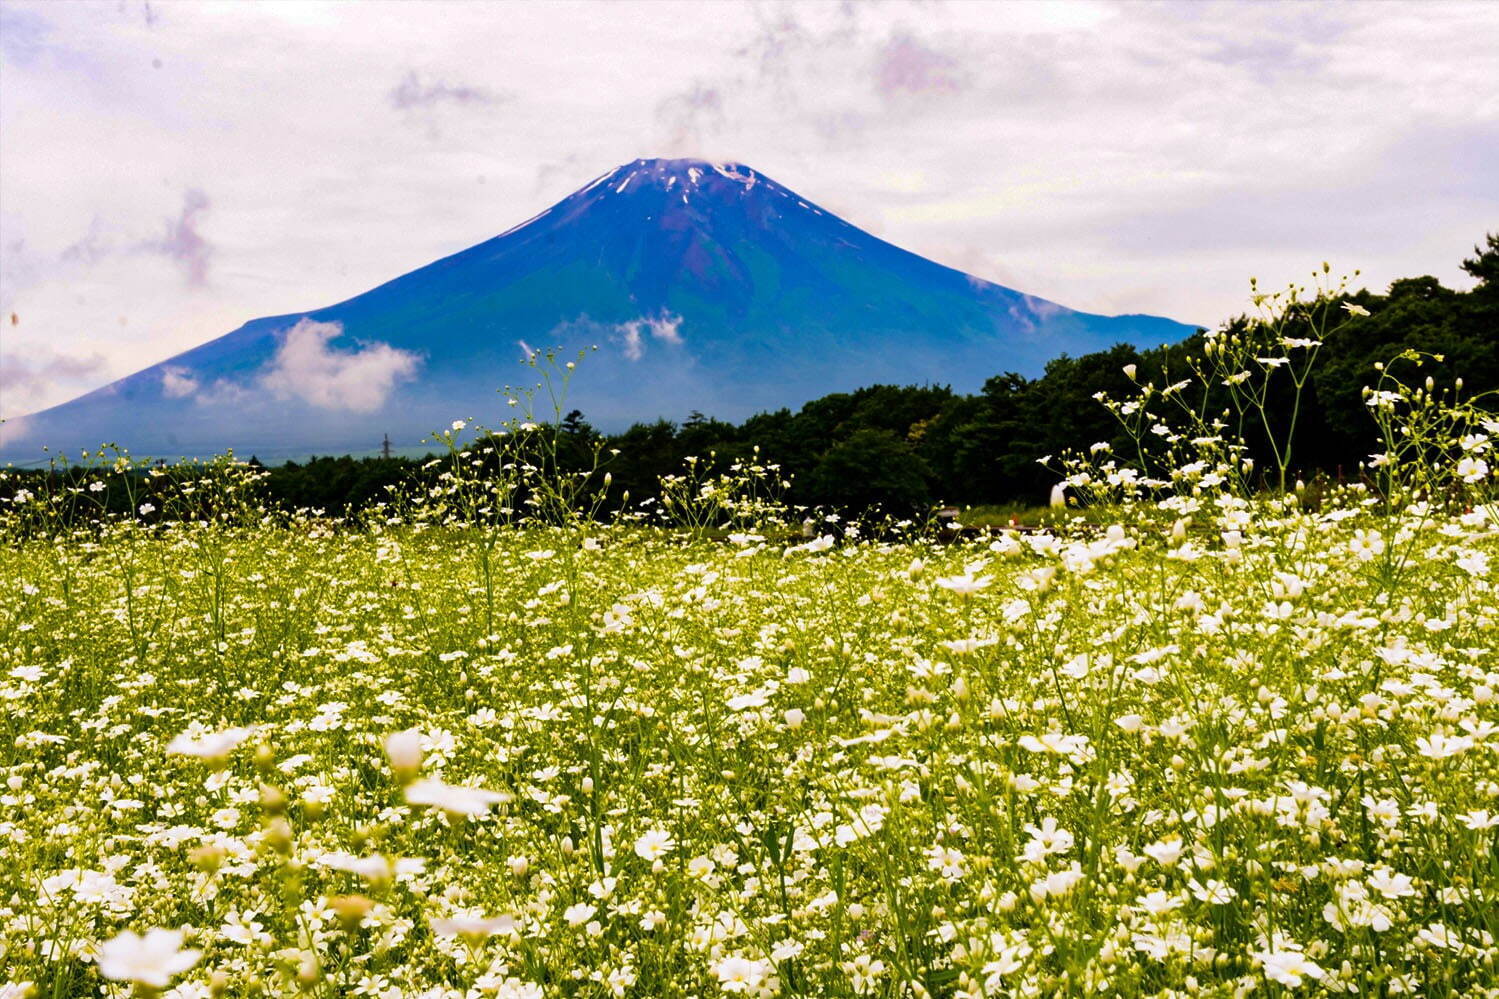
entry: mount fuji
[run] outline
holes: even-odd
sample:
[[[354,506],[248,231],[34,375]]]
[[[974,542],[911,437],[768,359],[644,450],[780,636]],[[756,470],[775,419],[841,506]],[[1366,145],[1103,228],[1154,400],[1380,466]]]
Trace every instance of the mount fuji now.
[[[1055,355],[1088,353],[1123,342],[1145,347],[1181,340],[1196,327],[1149,315],[1102,316],[1080,312],[945,267],[865,233],[746,165],[646,158],[623,165],[509,231],[338,304],[304,313],[263,318],[93,392],[8,425],[0,459],[34,461],[45,444],[55,452],[115,442],[142,456],[208,455],[228,448],[264,459],[371,451],[386,433],[397,447],[410,448],[457,417],[495,424],[513,414],[496,390],[534,375],[519,363],[532,349],[558,346],[565,360],[581,347],[599,347],[578,366],[566,404],[605,430],[660,417],[680,419],[693,410],[732,420],[872,383],[940,383],[968,392],[1005,370],[1034,376]]]

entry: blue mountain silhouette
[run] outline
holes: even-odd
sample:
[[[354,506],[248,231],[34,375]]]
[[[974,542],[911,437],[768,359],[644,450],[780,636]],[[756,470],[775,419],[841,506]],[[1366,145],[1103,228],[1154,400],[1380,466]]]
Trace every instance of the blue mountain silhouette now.
[[[404,275],[347,301],[311,312],[264,318],[70,402],[26,418],[0,451],[7,460],[35,459],[41,445],[72,450],[116,441],[138,454],[191,455],[233,450],[266,458],[370,451],[387,432],[396,446],[409,447],[456,417],[494,423],[513,415],[497,388],[530,380],[519,361],[534,348],[600,348],[579,366],[567,402],[605,430],[697,410],[729,420],[873,383],[939,383],[969,392],[1003,370],[1037,375],[1051,357],[1100,350],[1121,342],[1149,346],[1180,340],[1195,328],[1159,316],[1087,314],[979,279],[898,248],[858,229],[747,166],[680,159],[641,159],[619,167],[528,221],[488,241]]]

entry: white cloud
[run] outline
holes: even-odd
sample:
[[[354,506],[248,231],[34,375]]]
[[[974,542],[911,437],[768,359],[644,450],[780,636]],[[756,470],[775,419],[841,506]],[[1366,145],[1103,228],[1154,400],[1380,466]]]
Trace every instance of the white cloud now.
[[[682,317],[669,313],[663,313],[656,318],[649,320],[647,324],[652,336],[658,340],[672,344],[682,344],[680,329]]]
[[[176,366],[169,366],[163,369],[162,380],[162,394],[168,398],[181,398],[191,396],[199,390],[199,383],[189,370]]]
[[[614,326],[613,335],[628,360],[637,361],[644,356],[647,335],[660,342],[677,345],[683,342],[680,330],[683,317],[664,311],[656,316],[639,318]]]
[[[630,323],[622,324],[617,328],[622,346],[623,353],[628,360],[637,361],[643,356],[644,348],[641,332],[641,324],[639,320]]]
[[[342,334],[341,324],[315,322],[304,318],[287,331],[274,357],[257,380],[259,385],[278,399],[303,401],[319,408],[369,413],[382,406],[397,383],[412,378],[421,364],[418,355],[381,343],[367,343],[351,350],[340,350],[330,347],[330,342]]]

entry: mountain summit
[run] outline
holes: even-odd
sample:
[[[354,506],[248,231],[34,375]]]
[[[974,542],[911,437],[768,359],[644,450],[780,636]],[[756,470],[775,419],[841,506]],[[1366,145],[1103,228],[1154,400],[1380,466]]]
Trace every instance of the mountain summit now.
[[[139,454],[196,455],[228,449],[265,458],[368,451],[387,433],[404,448],[459,416],[493,423],[510,415],[495,389],[531,374],[517,364],[533,348],[599,346],[579,368],[567,403],[607,430],[658,417],[679,418],[694,410],[733,419],[873,383],[943,383],[968,392],[1003,370],[1037,375],[1047,360],[1126,342],[1145,347],[1180,340],[1194,328],[1150,315],[1101,316],[1083,313],[979,279],[898,248],[856,228],[746,165],[682,159],[640,159],[611,171],[519,226],[344,302],[315,311],[253,320],[233,332],[12,426],[0,451],[7,460],[35,459],[41,445],[72,450],[114,440]]]

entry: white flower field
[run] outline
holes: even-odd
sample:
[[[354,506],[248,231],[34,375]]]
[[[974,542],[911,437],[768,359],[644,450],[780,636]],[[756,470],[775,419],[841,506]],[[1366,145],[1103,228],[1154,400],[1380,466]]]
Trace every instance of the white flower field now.
[[[1065,467],[1089,514],[1047,530],[962,538],[853,531],[810,541],[744,522],[729,540],[587,517],[472,523],[488,485],[457,460],[426,515],[278,519],[233,507],[192,519],[170,507],[61,528],[27,493],[14,500],[0,559],[0,772],[0,995],[507,997],[1499,995],[1499,509],[1493,502],[1494,418],[1385,381],[1370,400],[1391,435],[1370,483],[1322,490],[1245,490],[1233,448],[1183,430],[1202,467],[1126,474],[1104,454]],[[195,489],[248,500],[219,465]],[[1283,343],[1289,363],[1246,367],[1266,379],[1316,348]],[[126,486],[106,467],[82,500]],[[1245,364],[1220,343],[1213,363]]]

